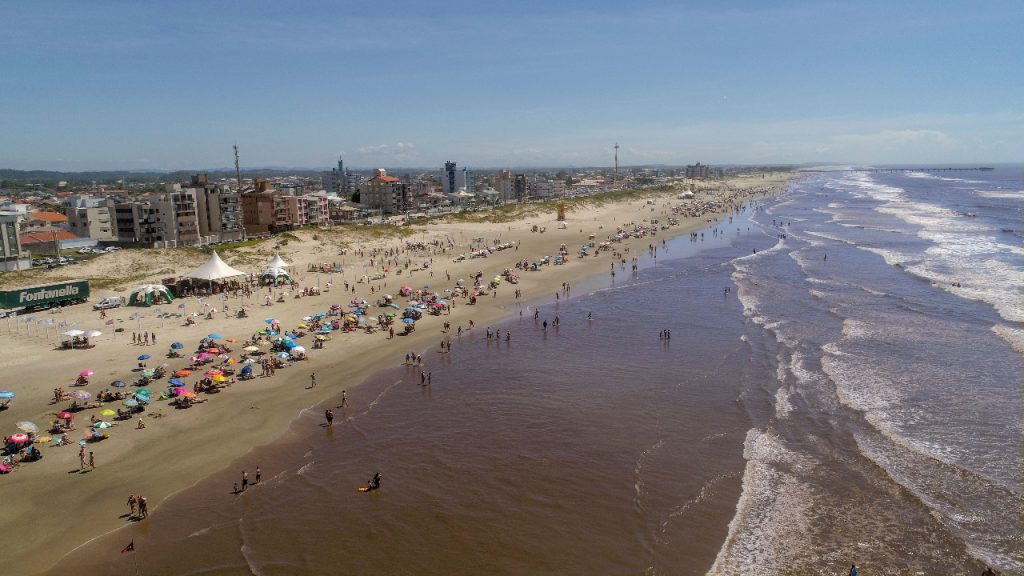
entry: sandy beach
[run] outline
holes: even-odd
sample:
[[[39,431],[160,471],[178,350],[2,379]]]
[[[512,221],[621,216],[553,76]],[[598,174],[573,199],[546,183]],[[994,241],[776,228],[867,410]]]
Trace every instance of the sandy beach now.
[[[725,211],[759,194],[783,189],[790,174],[770,174],[765,178],[733,178],[716,193],[699,192],[694,200],[677,200],[677,191],[640,191],[625,199],[578,208],[567,213],[567,228],[559,229],[554,211],[503,223],[446,222],[435,221],[410,227],[412,232],[402,237],[374,237],[355,227],[322,232],[293,232],[282,246],[280,237],[224,254],[226,262],[246,272],[257,272],[276,251],[293,265],[300,288],[319,286],[322,293],[263,305],[265,290],[250,298],[210,299],[209,304],[219,310],[250,305],[247,319],[219,312],[211,319],[200,316],[194,326],[185,326],[181,316],[158,317],[154,308],[119,308],[107,311],[110,327],[87,305],[31,315],[104,332],[88,350],[60,350],[60,330],[0,319],[6,354],[0,360],[4,389],[18,394],[8,409],[0,413],[0,429],[6,436],[16,432],[15,422],[30,421],[45,430],[67,403],[52,404],[54,387],[96,393],[115,380],[135,380],[139,354],[150,354],[149,367],[166,362],[172,371],[185,366],[198,341],[212,332],[236,340],[235,351],[272,316],[286,328],[295,327],[303,317],[358,298],[371,301],[371,316],[380,312],[372,304],[381,293],[396,294],[402,284],[442,291],[464,278],[469,285],[477,271],[487,280],[519,261],[557,255],[561,243],[570,248],[567,264],[519,272],[519,284],[504,284],[472,305],[460,297],[449,315],[423,317],[414,333],[389,339],[388,333],[335,333],[322,350],[309,350],[309,358],[268,377],[239,382],[189,410],[177,410],[163,401],[154,402],[145,417],[146,428],[137,430],[133,419],[109,428],[111,438],[85,446],[95,454],[95,468],[80,472],[77,444],[62,447],[42,446],[43,460],[20,465],[15,472],[0,477],[5,506],[0,521],[4,534],[18,536],[0,542],[0,552],[10,573],[44,573],[71,551],[95,537],[123,527],[128,493],[147,496],[150,514],[159,514],[161,501],[225,467],[228,462],[288,432],[288,424],[306,409],[336,401],[343,388],[350,389],[376,371],[399,364],[410,351],[420,352],[438,345],[445,321],[468,330],[471,319],[478,330],[510,312],[518,288],[526,300],[554,299],[564,283],[574,284],[607,271],[612,251],[596,252],[585,258],[575,258],[575,248],[591,239],[603,242],[621,226],[657,219],[667,223],[672,207],[713,201]],[[73,270],[54,270],[38,275],[25,283],[39,283],[66,277],[125,279],[124,285],[106,281],[91,294],[90,303],[112,295],[125,295],[129,288],[186,272],[205,261],[200,251],[128,250],[98,258]],[[426,251],[400,252],[399,261],[411,260],[414,271],[360,283],[373,249],[404,249],[406,242],[454,242],[445,254]],[[469,251],[472,239],[482,239],[484,244],[515,242],[518,247],[455,263],[456,255]],[[655,235],[658,240],[696,230],[719,214],[707,211]],[[173,314],[203,311],[203,304],[196,298],[183,298],[160,309]],[[327,262],[344,266],[341,274],[306,272],[310,264]],[[83,437],[92,409],[77,414],[73,442]],[[133,345],[132,331],[156,333],[158,345]],[[87,388],[69,386],[83,369],[95,371]],[[164,358],[171,342],[183,342],[185,359]],[[648,246],[651,236],[628,239],[612,248]],[[312,371],[332,383],[308,388]],[[355,292],[342,290],[345,280],[356,287]],[[160,380],[150,387],[156,392],[165,385]],[[310,336],[299,342],[310,349]],[[536,224],[544,233],[530,231]]]

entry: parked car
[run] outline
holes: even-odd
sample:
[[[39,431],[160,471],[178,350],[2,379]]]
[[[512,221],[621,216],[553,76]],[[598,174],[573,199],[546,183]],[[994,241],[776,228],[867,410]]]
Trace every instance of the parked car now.
[[[93,305],[93,310],[101,310],[115,308],[122,306],[123,302],[122,298],[118,297],[107,297]]]

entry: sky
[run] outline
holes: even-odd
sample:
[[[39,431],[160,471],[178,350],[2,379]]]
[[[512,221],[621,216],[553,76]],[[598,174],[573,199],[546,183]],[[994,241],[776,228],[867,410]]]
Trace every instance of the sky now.
[[[177,0],[173,1],[49,0],[0,2],[0,168],[63,170],[179,170],[232,166],[232,145],[238,144],[243,166],[327,167],[341,157],[352,167],[440,167],[446,159],[468,167],[611,166],[616,141],[621,164],[774,164],[836,162],[859,164],[1020,162],[1024,156],[1024,1],[1003,1],[642,1],[569,0],[467,1]]]

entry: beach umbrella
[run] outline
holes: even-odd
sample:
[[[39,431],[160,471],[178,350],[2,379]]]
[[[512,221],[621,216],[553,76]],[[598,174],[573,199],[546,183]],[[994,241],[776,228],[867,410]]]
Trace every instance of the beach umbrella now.
[[[267,324],[272,324],[276,322],[277,321],[273,318],[267,318],[263,321]]]
[[[228,381],[226,377],[222,375],[216,375],[211,377],[212,380],[216,382],[221,382]]]
[[[54,438],[50,436],[42,436],[36,438],[36,442],[38,443],[51,442],[49,441],[60,440]]]
[[[282,360],[290,358],[290,354],[286,352],[282,352],[278,354],[275,356],[279,359],[283,359]]]
[[[86,377],[90,376],[94,374],[94,370],[85,370],[80,373],[81,378],[82,377]]]
[[[207,335],[207,338],[214,340],[222,338],[221,334],[216,333],[212,333]]]
[[[403,324],[409,325],[410,324],[414,324],[415,322],[415,320],[411,318],[403,318],[402,320]]]
[[[154,372],[151,370],[145,370],[140,374],[145,378],[150,378],[154,377]]]
[[[246,365],[241,369],[240,374],[244,376],[245,376],[249,375],[252,371],[253,369],[251,365]]]
[[[21,421],[16,423],[16,427],[24,432],[29,433],[36,433],[40,430],[37,425],[31,422],[25,421]]]
[[[285,335],[286,337],[294,339],[299,337],[297,334],[289,332],[286,332]]]
[[[185,383],[180,380],[176,378],[173,378],[168,381],[169,385],[173,387],[178,387],[185,386]]]
[[[30,439],[28,435],[24,433],[17,433],[8,437],[7,440],[12,443],[16,444],[20,444],[27,443]]]
[[[56,414],[56,416],[60,419],[69,420],[67,419],[71,419],[75,416],[71,413],[66,411],[63,411]]]
[[[93,423],[93,428],[102,429],[104,429],[112,427],[112,424],[108,422],[104,421],[99,421],[94,424]]]
[[[183,349],[184,345],[180,342],[175,342],[170,345],[171,350],[172,349],[178,350]]]
[[[305,354],[305,348],[301,346],[295,346],[288,352],[294,357],[298,357]]]
[[[102,335],[102,332],[98,330],[90,330],[85,332],[84,336],[91,338],[97,337]]]
[[[100,412],[101,417],[102,416],[112,416],[116,414],[117,413],[113,410],[109,409],[105,409]]]
[[[320,341],[324,341],[328,338],[325,336],[321,335],[317,335],[315,338],[316,340]]]
[[[84,330],[72,329],[62,333],[63,336],[72,337],[80,336],[84,334]]]
[[[124,405],[128,407],[135,407],[139,405],[139,404],[138,400],[131,398],[123,401],[123,405]]]
[[[198,395],[194,391],[186,389],[178,389],[183,391],[178,395],[188,398],[194,398]]]
[[[75,399],[82,400],[87,400],[91,398],[91,394],[83,390],[79,390],[72,393],[72,395]]]
[[[191,375],[191,371],[186,369],[182,369],[175,372],[174,375],[178,377],[183,377]]]
[[[297,325],[297,328],[302,329],[307,329],[309,324],[301,323]]]
[[[325,326],[319,329],[318,332],[325,334],[329,333],[333,330],[330,328]]]
[[[12,392],[8,391],[0,391],[0,399],[11,399],[16,397],[16,394]]]
[[[127,383],[121,380],[116,380],[111,383],[111,386],[119,388],[127,387]]]
[[[243,361],[246,364],[251,364],[255,362],[255,360],[251,358],[248,358]]]
[[[137,360],[142,361],[144,361],[150,359],[151,356],[146,354],[144,354],[137,357]]]
[[[259,351],[259,348],[256,346],[248,346],[243,349],[243,350],[250,353]]]
[[[205,372],[204,371],[204,375],[210,377],[218,375],[222,375],[224,373],[221,371],[216,369],[212,369]]]
[[[268,335],[276,335],[280,332],[276,330],[267,330],[264,332]]]
[[[208,354],[218,354],[220,351],[220,349],[216,347],[211,347],[206,349],[205,353]]]

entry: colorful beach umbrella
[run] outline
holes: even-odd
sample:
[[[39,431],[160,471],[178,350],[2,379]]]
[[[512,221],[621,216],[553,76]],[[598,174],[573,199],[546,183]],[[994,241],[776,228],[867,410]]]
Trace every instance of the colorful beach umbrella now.
[[[28,435],[24,433],[17,433],[8,437],[7,440],[12,443],[16,444],[20,444],[27,443],[30,439]]]
[[[178,377],[183,377],[191,375],[191,371],[186,369],[182,369],[175,372],[174,375]]]
[[[111,383],[112,388],[113,387],[120,388],[126,387],[127,383],[121,380],[116,380]]]
[[[147,360],[152,356],[145,354],[144,354],[137,357],[137,360],[142,361]]]
[[[102,429],[104,429],[112,427],[112,424],[108,422],[104,421],[99,421],[94,424],[93,423],[93,428]]]
[[[14,392],[6,391],[0,391],[0,399],[11,399],[16,397],[16,394]]]
[[[127,406],[128,407],[136,407],[139,405],[139,401],[133,398],[129,398],[129,399],[123,401],[123,405]]]
[[[175,342],[170,345],[171,350],[172,349],[179,350],[179,349],[183,349],[184,345],[180,342]]]
[[[173,378],[168,381],[169,385],[173,387],[178,387],[185,386],[185,383],[179,379],[175,378]]]
[[[85,332],[84,336],[88,338],[94,338],[102,335],[102,332],[98,330],[90,330]]]
[[[222,382],[227,381],[226,377],[222,375],[215,375],[211,377],[212,380],[216,382]]]
[[[72,397],[79,400],[87,400],[92,397],[90,393],[83,390],[78,390],[72,393]]]
[[[290,354],[286,352],[282,352],[278,354],[275,356],[279,359],[288,359],[290,358]]]
[[[86,377],[90,376],[94,374],[94,370],[85,370],[80,373],[81,378],[82,377]]]
[[[223,338],[220,334],[216,333],[212,333],[207,335],[207,339],[208,338],[212,340]]]
[[[151,370],[145,370],[140,374],[145,378],[153,378],[155,373]]]
[[[40,430],[37,425],[31,422],[25,421],[21,421],[16,423],[16,427],[24,432],[29,433],[36,433]]]
[[[256,346],[248,346],[243,349],[243,350],[250,353],[259,351],[259,348]]]
[[[60,419],[69,420],[67,419],[72,419],[74,416],[71,412],[63,411],[56,414],[56,416]]]
[[[105,409],[100,412],[101,417],[102,416],[112,416],[116,414],[117,413],[113,410],[109,409]]]
[[[214,369],[204,372],[204,375],[210,377],[218,375],[222,375],[223,373],[222,371]]]

